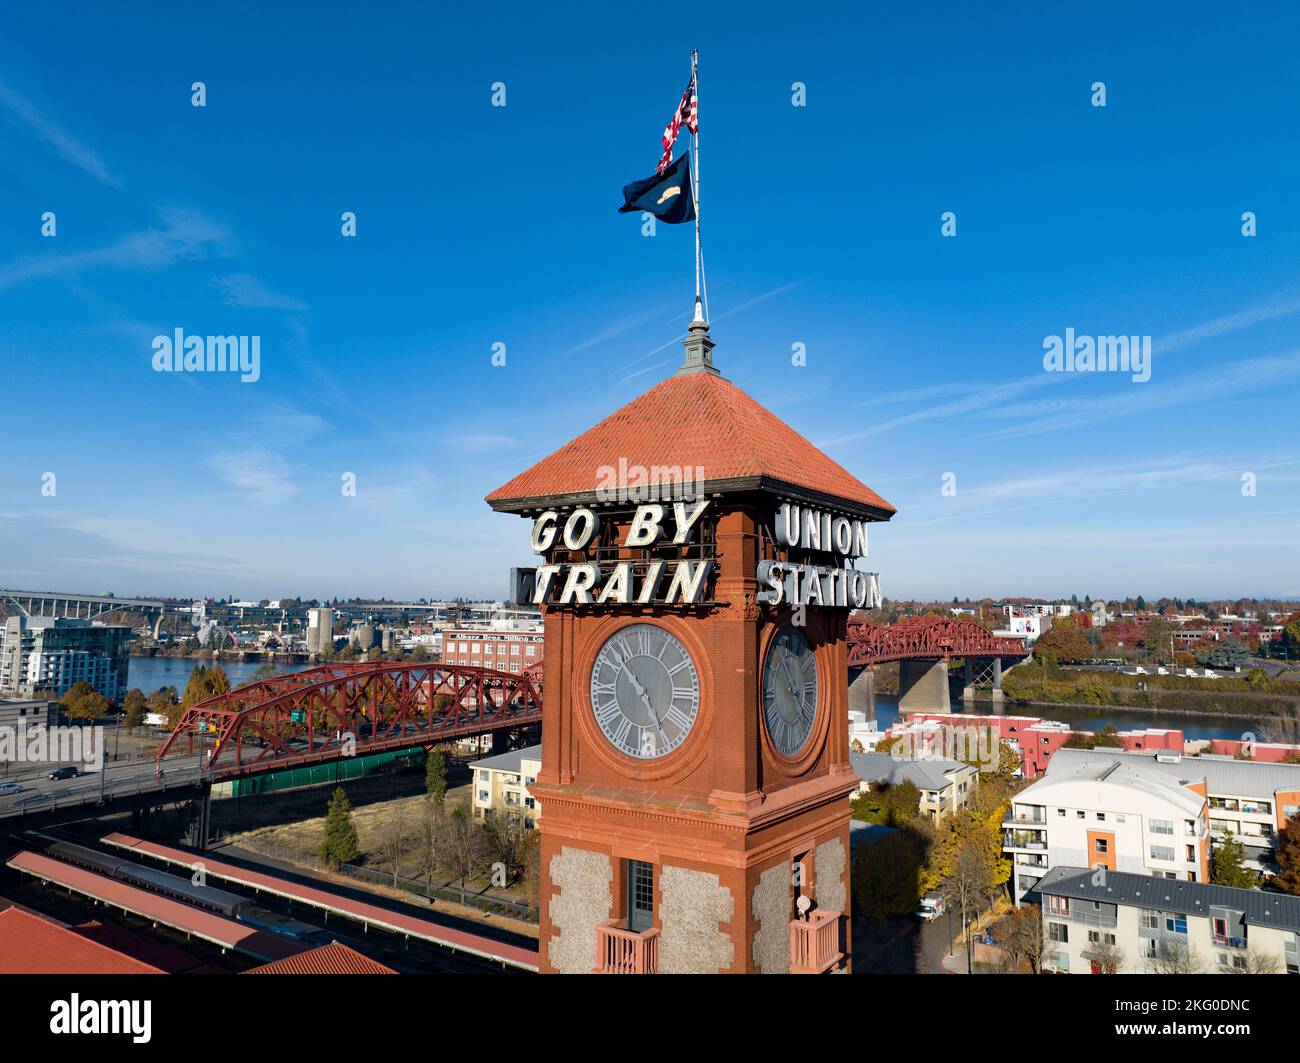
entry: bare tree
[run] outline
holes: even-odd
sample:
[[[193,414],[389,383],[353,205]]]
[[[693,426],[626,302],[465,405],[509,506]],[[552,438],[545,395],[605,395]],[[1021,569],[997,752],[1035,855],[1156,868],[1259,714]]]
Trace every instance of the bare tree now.
[[[1082,953],[1082,957],[1091,964],[1095,965],[1102,974],[1109,975],[1119,974],[1125,966],[1126,960],[1126,952],[1116,944],[1101,942],[1096,942],[1089,945]]]
[[[953,873],[944,887],[944,898],[946,903],[959,905],[961,911],[963,932],[968,927],[973,913],[978,913],[980,904],[988,899],[994,888],[994,876],[987,850],[983,846],[968,840],[962,840]]]
[[[431,889],[435,873],[439,871],[443,864],[441,852],[441,840],[444,830],[444,821],[447,815],[446,806],[440,802],[431,801],[425,803],[415,836],[415,851],[420,872],[426,882],[427,887]]]
[[[526,827],[520,815],[498,813],[486,820],[483,824],[485,855],[504,869],[504,881],[499,885],[507,885],[524,875],[531,849],[538,843],[537,831]]]
[[[1181,943],[1163,941],[1158,944],[1155,955],[1146,958],[1146,965],[1152,973],[1163,974],[1196,974],[1204,971],[1204,964],[1196,950],[1191,946]]]
[[[1240,965],[1232,965],[1224,970],[1229,973],[1240,974],[1279,974],[1282,970],[1282,963],[1276,955],[1264,952],[1255,946],[1250,946],[1247,951]]]
[[[451,809],[443,820],[439,845],[442,867],[458,882],[462,904],[465,897],[467,882],[482,871],[484,860],[484,843],[483,830],[466,806],[459,805]]]
[[[379,864],[392,875],[393,885],[396,886],[402,865],[412,847],[411,835],[404,815],[398,814],[386,823],[380,834],[376,853]]]

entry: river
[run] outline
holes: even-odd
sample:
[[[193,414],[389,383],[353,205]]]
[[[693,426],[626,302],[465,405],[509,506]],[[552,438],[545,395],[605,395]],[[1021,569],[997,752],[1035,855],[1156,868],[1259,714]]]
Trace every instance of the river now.
[[[1259,719],[1244,717],[1220,717],[1163,711],[1159,713],[1132,708],[1069,706],[1015,706],[1006,704],[1003,714],[1036,716],[1068,723],[1072,728],[1098,731],[1110,724],[1123,731],[1147,727],[1181,729],[1188,739],[1240,739],[1244,731],[1258,729]],[[140,687],[146,694],[160,687],[170,685],[183,693],[190,674],[197,665],[214,663],[190,658],[160,657],[131,657],[128,687]],[[235,687],[250,682],[261,662],[225,660],[218,662]],[[876,713],[879,730],[887,730],[898,718],[897,697],[876,695]],[[993,712],[992,702],[978,702],[970,708],[955,700],[952,706],[954,714],[966,712],[989,714]],[[277,669],[283,673],[302,671],[313,666],[306,664],[278,664]]]
[[[262,662],[255,661],[221,660],[214,662],[193,658],[132,656],[129,661],[128,676],[128,689],[136,686],[147,694],[163,686],[175,686],[178,692],[183,694],[190,675],[196,666],[218,664],[230,679],[232,687],[250,682]],[[282,673],[301,671],[313,666],[306,664],[277,664],[276,669]]]

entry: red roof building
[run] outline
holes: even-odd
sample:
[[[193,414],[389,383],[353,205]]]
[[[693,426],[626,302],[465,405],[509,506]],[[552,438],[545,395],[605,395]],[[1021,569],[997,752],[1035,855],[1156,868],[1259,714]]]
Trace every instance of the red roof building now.
[[[303,974],[310,975],[333,974],[397,974],[394,970],[369,958],[345,945],[335,941],[329,944],[243,972],[245,974]]]
[[[68,928],[14,906],[0,912],[0,970],[6,974],[152,974],[163,973],[160,969],[146,964],[89,939]]]
[[[814,503],[853,508],[874,520],[888,520],[895,512],[894,507],[712,367],[707,326],[692,325],[692,337],[686,341],[689,360],[693,346],[703,352],[693,372],[688,365],[489,494],[486,500],[495,510],[513,512],[546,506],[589,503],[608,479],[602,473],[614,454],[632,470],[679,470],[689,478],[699,469],[704,493],[764,490]],[[699,493],[700,483],[690,485]]]

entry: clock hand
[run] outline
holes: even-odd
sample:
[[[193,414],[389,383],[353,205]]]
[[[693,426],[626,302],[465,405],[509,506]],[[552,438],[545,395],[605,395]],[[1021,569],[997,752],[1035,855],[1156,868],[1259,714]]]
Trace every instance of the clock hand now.
[[[790,669],[790,657],[787,655],[782,657],[782,669],[786,677],[787,688],[793,700],[797,703],[800,699],[796,689],[798,685],[793,674]]]
[[[653,706],[644,687],[639,682],[631,668],[626,668],[629,678],[635,690],[654,723],[663,741],[667,744],[668,740],[662,726],[662,721]]]

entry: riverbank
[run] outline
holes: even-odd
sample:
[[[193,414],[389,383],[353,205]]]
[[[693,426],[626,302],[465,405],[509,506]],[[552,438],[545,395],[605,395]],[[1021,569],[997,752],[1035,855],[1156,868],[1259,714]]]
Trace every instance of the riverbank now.
[[[1229,716],[1258,719],[1270,716],[1293,716],[1300,712],[1300,682],[1232,676],[1209,680],[1169,675],[1133,676],[1124,673],[1051,670],[1035,663],[1016,666],[1003,674],[1003,688],[1008,704],[1050,707],[1094,708],[1111,707],[1181,715],[1215,717]]]

